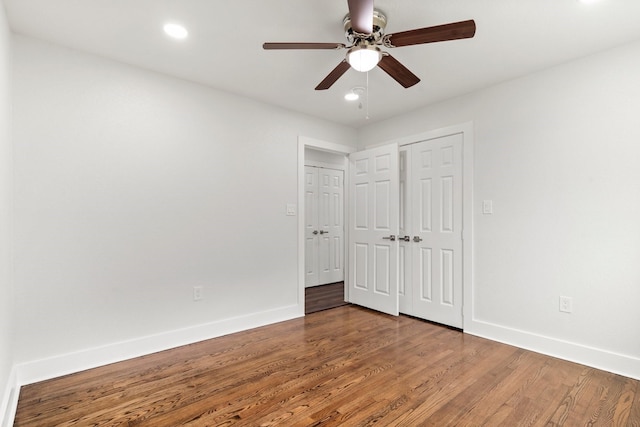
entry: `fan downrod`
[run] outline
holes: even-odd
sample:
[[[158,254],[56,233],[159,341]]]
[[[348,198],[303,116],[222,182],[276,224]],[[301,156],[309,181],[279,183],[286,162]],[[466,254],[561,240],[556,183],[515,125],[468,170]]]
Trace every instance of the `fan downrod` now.
[[[352,28],[352,26],[350,14],[347,14],[343,20],[343,24],[346,38],[350,44],[356,46],[362,44],[380,44],[382,40],[387,23],[387,19],[385,15],[378,10],[374,10],[373,15],[373,32],[370,34],[365,34],[359,33]]]

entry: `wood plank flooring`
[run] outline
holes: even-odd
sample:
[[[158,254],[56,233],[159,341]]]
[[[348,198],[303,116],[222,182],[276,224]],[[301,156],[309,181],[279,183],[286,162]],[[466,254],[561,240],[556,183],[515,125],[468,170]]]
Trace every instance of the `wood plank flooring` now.
[[[341,306],[348,304],[344,299],[344,282],[339,282],[335,283],[305,288],[305,314],[313,313],[324,310]]]
[[[472,336],[406,316],[394,317],[350,305],[312,314],[302,318],[251,330],[23,387],[21,391],[15,426],[372,426],[640,426],[640,390],[638,381]]]

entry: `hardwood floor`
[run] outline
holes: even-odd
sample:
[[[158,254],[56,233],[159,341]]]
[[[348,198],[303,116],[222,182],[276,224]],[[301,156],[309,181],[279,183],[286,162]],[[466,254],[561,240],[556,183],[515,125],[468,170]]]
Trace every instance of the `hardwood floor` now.
[[[23,387],[21,391],[15,426],[182,426],[427,426],[640,426],[640,390],[638,381],[472,336],[405,316],[393,317],[350,305],[312,314],[302,318],[239,333]]]
[[[336,283],[306,288],[305,289],[305,314],[314,313],[320,311],[345,305],[349,303],[344,301],[344,282],[338,282]]]

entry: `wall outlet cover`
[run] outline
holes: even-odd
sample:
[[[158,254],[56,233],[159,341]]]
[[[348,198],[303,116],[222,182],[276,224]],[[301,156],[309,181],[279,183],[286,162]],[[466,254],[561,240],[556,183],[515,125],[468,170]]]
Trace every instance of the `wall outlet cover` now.
[[[571,297],[561,296],[559,300],[559,311],[562,312],[567,313],[571,313],[572,311],[572,299]]]

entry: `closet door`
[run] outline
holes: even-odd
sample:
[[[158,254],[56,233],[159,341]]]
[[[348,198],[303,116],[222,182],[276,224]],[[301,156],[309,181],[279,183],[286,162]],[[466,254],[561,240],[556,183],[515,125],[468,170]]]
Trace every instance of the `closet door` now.
[[[411,145],[411,183],[412,237],[412,272],[413,300],[412,315],[462,329],[462,146],[463,138],[462,134],[456,134]]]
[[[344,268],[343,264],[344,254],[344,175],[343,171],[330,169],[319,169],[319,191],[318,213],[319,247],[319,284],[325,284],[339,282],[344,280]]]
[[[305,287],[315,286],[343,281],[344,275],[344,171],[305,166]]]
[[[318,227],[318,216],[319,218],[318,203],[319,199],[318,192],[318,169],[314,167],[305,166],[305,207],[304,211],[305,217],[304,229],[305,235],[305,287],[315,286],[319,284],[318,263],[318,254],[319,250],[318,241],[319,232]]]
[[[349,226],[349,298],[350,302],[390,314],[398,315],[398,244],[399,194],[398,149],[396,143],[385,146],[350,154],[349,213],[350,217]]]

